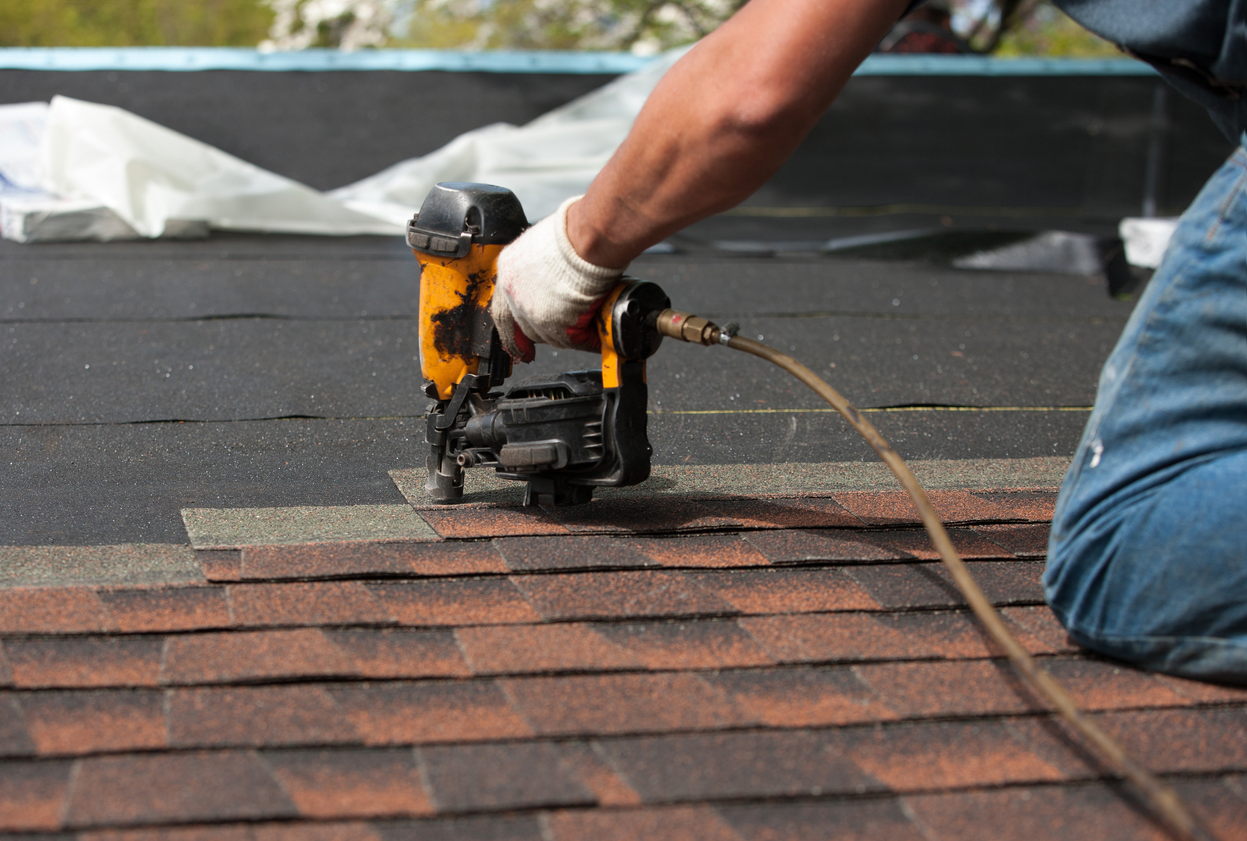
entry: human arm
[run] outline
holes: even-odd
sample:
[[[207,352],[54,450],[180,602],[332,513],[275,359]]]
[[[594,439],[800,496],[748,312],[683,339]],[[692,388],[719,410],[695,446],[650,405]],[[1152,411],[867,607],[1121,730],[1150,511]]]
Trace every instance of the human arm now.
[[[501,254],[493,313],[507,348],[516,358],[532,358],[531,338],[560,347],[592,347],[596,340],[589,318],[629,262],[647,248],[694,222],[738,204],[766,182],[792,153],[842,89],[847,80],[909,4],[909,0],[753,0],[672,66],[651,93],[627,137],[581,199],[542,221]]]
[[[764,184],[782,165],[838,95],[850,76],[906,8],[909,0],[752,0],[672,67],[653,90],[626,139],[592,183],[583,199],[568,210],[568,237],[576,252],[591,264],[623,267],[647,248],[692,223],[737,205]]]

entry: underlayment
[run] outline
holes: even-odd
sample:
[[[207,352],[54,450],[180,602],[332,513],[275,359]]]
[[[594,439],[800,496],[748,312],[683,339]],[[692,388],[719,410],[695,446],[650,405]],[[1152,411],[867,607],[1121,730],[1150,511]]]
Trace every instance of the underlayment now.
[[[774,495],[822,495],[842,491],[895,491],[901,486],[882,462],[850,462],[846,463],[682,465],[655,465],[647,481],[634,487],[595,489],[595,498],[697,497],[706,499]],[[1057,490],[1071,461],[1064,457],[1041,457],[1026,459],[968,459],[907,462],[923,487],[929,490]],[[523,495],[523,483],[499,479],[492,470],[469,470],[465,472],[465,502],[521,502]],[[428,473],[423,467],[389,471],[394,483],[413,506],[428,509],[447,508],[431,503],[423,487]]]
[[[2,423],[119,423],[168,420],[221,421],[284,417],[386,418],[422,415],[429,401],[419,392],[418,342],[414,323],[405,320],[305,321],[230,319],[175,323],[43,323],[0,326],[5,351],[6,387],[0,401]],[[1019,324],[948,318],[898,320],[882,325],[868,318],[754,318],[741,327],[820,372],[860,408],[923,405],[1000,406],[1087,406],[1093,401],[1098,368],[1112,347],[1122,324],[1057,321]],[[818,398],[778,371],[740,354],[671,342],[649,363],[650,405],[657,410],[818,407]],[[543,350],[536,364],[517,367],[515,379],[601,365],[595,355]]]
[[[397,258],[365,261],[339,257],[331,262],[313,259],[218,259],[205,255],[189,259],[137,259],[138,253],[85,260],[14,259],[0,261],[0,317],[9,321],[73,320],[78,321],[139,320],[178,320],[254,316],[300,319],[351,318],[413,318],[418,310],[418,265],[405,249]]]

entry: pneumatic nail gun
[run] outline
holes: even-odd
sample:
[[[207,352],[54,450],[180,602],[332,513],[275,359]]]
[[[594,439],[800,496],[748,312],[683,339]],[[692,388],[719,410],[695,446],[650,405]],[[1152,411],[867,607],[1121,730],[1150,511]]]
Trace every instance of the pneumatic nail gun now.
[[[427,415],[428,471],[426,490],[434,501],[448,503],[462,499],[465,469],[492,467],[501,478],[526,482],[525,505],[565,505],[589,502],[595,487],[634,485],[648,478],[652,451],[647,435],[645,360],[659,348],[662,338],[655,325],[657,316],[671,305],[667,295],[654,283],[624,279],[605,300],[595,321],[601,346],[601,369],[532,377],[505,386],[513,368],[489,312],[498,253],[528,226],[518,198],[508,190],[490,185],[449,182],[435,186],[407,227],[407,240],[420,264],[419,338],[425,394],[436,402]]]

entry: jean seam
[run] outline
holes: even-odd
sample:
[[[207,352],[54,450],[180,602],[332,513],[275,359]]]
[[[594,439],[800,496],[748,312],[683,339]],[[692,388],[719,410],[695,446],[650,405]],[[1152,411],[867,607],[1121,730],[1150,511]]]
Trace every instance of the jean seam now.
[[[1217,216],[1203,239],[1204,245],[1208,245],[1220,230],[1221,224],[1225,221],[1230,209],[1243,191],[1244,184],[1247,180],[1247,171],[1240,174],[1234,186],[1220,205]]]

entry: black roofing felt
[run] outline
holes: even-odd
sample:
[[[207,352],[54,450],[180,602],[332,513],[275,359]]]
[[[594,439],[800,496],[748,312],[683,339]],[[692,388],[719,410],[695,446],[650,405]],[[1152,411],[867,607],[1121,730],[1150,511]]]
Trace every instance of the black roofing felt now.
[[[401,502],[385,471],[423,463],[423,408],[411,305],[415,297],[409,254],[387,250],[385,259],[360,259],[345,242],[343,259],[332,259],[337,241],[304,240],[310,260],[279,259],[293,244],[276,237],[270,259],[262,259],[268,237],[227,237],[184,245],[197,259],[143,258],[144,249],[169,250],[171,243],[117,244],[107,260],[62,258],[68,247],[26,249],[0,261],[0,300],[15,313],[0,323],[0,359],[5,371],[0,439],[0,543],[21,544],[181,541],[183,507],[363,504]],[[985,412],[927,410],[873,413],[869,417],[907,458],[1027,457],[1072,454],[1087,413],[1032,409],[1090,404],[1097,372],[1131,304],[1109,299],[1101,281],[1076,276],[959,271],[927,265],[836,260],[654,257],[638,261],[634,273],[660,281],[681,305],[704,312],[721,311],[819,369],[856,404],[867,407],[949,403],[990,408]],[[824,412],[782,412],[822,407],[803,390],[759,361],[727,351],[668,342],[650,363],[651,436],[658,464],[828,462],[873,458],[839,419]],[[516,375],[592,366],[594,356],[543,349],[539,361]],[[210,259],[212,246],[252,252],[255,259]]]
[[[413,257],[398,237],[325,238],[216,234],[203,241],[20,245],[0,241],[0,544],[182,541],[179,508],[400,502],[386,471],[423,463]],[[856,79],[791,163],[748,204],[800,206],[870,202],[935,202],[969,209],[946,220],[936,206],[879,216],[716,217],[677,240],[685,253],[639,259],[632,273],[662,283],[678,307],[734,322],[815,367],[862,408],[901,407],[869,418],[909,458],[1069,456],[1078,440],[1099,370],[1132,305],[1109,298],[1103,278],[1035,273],[962,271],[926,261],[884,262],[804,256],[756,258],[707,249],[714,239],[817,241],[867,230],[933,226],[1113,231],[1117,216],[1136,211],[1154,82],[1148,79],[892,79]],[[465,129],[499,120],[521,122],[606,80],[602,77],[493,76],[485,74],[0,73],[0,101],[24,101],[61,93],[120,105],[315,186],[331,187],[435,147]],[[658,464],[830,462],[871,459],[863,445],[803,390],[755,359],[669,342],[650,363],[651,435]],[[1226,149],[1210,123],[1171,98],[1164,201],[1190,196]],[[593,357],[544,349],[537,363],[517,375],[588,367]],[[1026,213],[1004,217],[988,206],[1004,203]],[[976,411],[908,410],[933,403]]]

